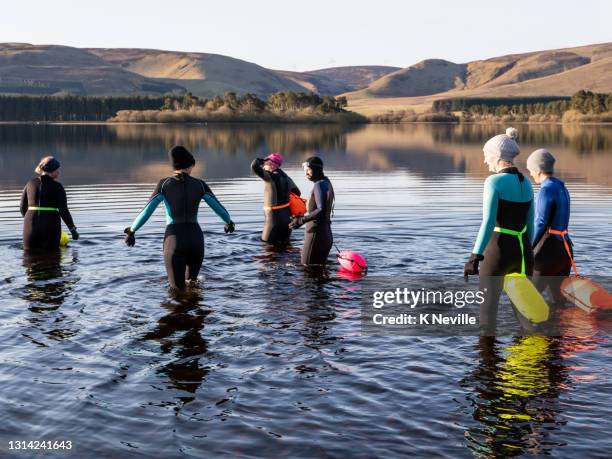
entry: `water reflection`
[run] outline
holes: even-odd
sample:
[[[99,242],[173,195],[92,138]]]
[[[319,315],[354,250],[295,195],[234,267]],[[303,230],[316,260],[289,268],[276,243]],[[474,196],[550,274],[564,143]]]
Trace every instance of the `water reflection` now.
[[[182,406],[194,400],[196,392],[209,372],[210,368],[199,361],[207,354],[208,344],[202,335],[205,319],[209,312],[201,308],[203,298],[199,289],[193,288],[161,303],[161,307],[167,311],[158,321],[155,328],[143,336],[142,340],[150,340],[158,342],[161,353],[172,356],[172,360],[158,368],[157,372],[165,377],[172,387],[191,394],[177,398],[182,401]]]
[[[31,169],[43,152],[58,155],[65,162],[64,181],[69,184],[152,182],[167,171],[166,151],[174,144],[183,144],[197,154],[200,168],[194,172],[210,178],[250,177],[249,165],[252,158],[273,151],[282,151],[289,161],[299,162],[303,157],[316,153],[323,154],[330,168],[364,171],[389,171],[405,169],[426,177],[433,177],[451,173],[464,173],[483,177],[487,172],[482,160],[482,146],[488,138],[503,131],[504,125],[426,125],[420,124],[348,126],[322,125],[255,125],[0,125],[0,165],[6,172],[0,182],[2,186],[19,187],[31,174]],[[611,186],[610,163],[612,159],[612,126],[548,125],[519,125],[519,139],[523,152],[518,161],[521,168],[528,152],[545,146],[556,154],[560,177]]]
[[[549,439],[550,434],[566,422],[562,419],[559,394],[568,387],[568,370],[562,359],[563,349],[558,338],[539,336],[517,337],[512,344],[505,346],[492,337],[481,337],[476,345],[480,360],[474,371],[461,382],[470,392],[468,399],[473,410],[472,415],[477,424],[465,432],[467,446],[476,456],[493,457],[514,457],[525,453],[538,454],[551,454],[558,445]]]
[[[62,264],[66,251],[23,251],[23,264],[28,282],[23,288],[22,298],[31,304],[30,309],[33,311],[58,309],[65,301],[77,279],[70,275],[72,270],[65,268]],[[72,264],[77,262],[77,252],[72,252]]]

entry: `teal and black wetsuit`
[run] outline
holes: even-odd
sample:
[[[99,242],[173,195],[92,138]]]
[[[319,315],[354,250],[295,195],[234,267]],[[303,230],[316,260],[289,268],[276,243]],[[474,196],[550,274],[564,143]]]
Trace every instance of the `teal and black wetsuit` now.
[[[136,218],[130,229],[135,232],[146,223],[160,203],[164,204],[167,220],[167,225],[164,240],[164,256],[166,269],[170,285],[176,288],[183,288],[185,284],[185,278],[196,280],[204,258],[204,237],[198,221],[198,210],[200,202],[204,200],[227,225],[231,221],[229,213],[217,199],[207,184],[202,180],[194,178],[187,174],[177,174],[159,181],[148,203]]]
[[[534,227],[533,189],[531,183],[514,166],[502,170],[497,174],[488,177],[485,183],[483,198],[483,219],[473,253],[483,255],[484,259],[480,265],[480,290],[486,288],[485,297],[480,314],[481,327],[486,334],[494,333],[496,323],[498,303],[503,286],[503,276],[513,273],[521,273],[531,276],[533,269],[533,255],[531,244]]]

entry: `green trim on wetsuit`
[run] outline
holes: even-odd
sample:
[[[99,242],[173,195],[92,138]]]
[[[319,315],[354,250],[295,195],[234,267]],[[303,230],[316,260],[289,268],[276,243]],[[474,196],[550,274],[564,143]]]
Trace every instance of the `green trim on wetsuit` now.
[[[485,182],[483,196],[483,217],[476,242],[473,251],[473,253],[482,255],[491,238],[496,224],[499,200],[504,200],[513,202],[524,203],[531,201],[526,224],[527,228],[526,232],[528,240],[531,241],[534,228],[534,218],[533,189],[529,180],[525,178],[522,182],[517,174],[501,172],[488,177]]]
[[[210,192],[205,192],[203,199],[212,210],[227,224],[229,224],[231,220],[230,216],[228,212],[225,208],[218,200],[215,195]]]

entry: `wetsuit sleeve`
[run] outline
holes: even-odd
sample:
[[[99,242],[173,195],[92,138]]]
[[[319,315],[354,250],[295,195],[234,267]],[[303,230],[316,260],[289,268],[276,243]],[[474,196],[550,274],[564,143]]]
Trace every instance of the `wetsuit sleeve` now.
[[[532,245],[535,246],[540,240],[546,231],[550,220],[554,203],[553,197],[549,191],[548,187],[542,187],[538,193],[536,210],[535,213],[535,225],[531,225],[536,227],[533,230],[535,234],[532,239]],[[527,221],[534,221],[533,217]],[[533,216],[533,205],[531,211]]]
[[[75,227],[71,214],[68,208],[67,202],[67,198],[65,190],[61,184],[57,184],[59,185],[58,202],[58,207],[60,215],[67,227],[71,230]]]
[[[326,211],[327,200],[321,183],[317,182],[313,188],[313,193],[315,200],[316,208],[311,212],[307,214],[303,217],[303,223],[308,222],[314,220],[322,213]]]
[[[301,192],[297,186],[291,178],[292,177],[287,176],[289,188],[290,192],[291,192],[299,196],[301,196]]]
[[[229,212],[225,208],[219,201],[206,183],[202,182],[204,190],[203,199],[212,210],[227,224],[229,224],[231,220]]]
[[[498,202],[499,198],[497,190],[495,189],[494,182],[490,176],[485,182],[485,185],[483,195],[483,217],[476,242],[473,251],[476,254],[482,255],[493,233],[497,216]]]
[[[134,221],[131,226],[131,231],[135,232],[143,226],[148,220],[152,215],[158,206],[164,199],[162,191],[164,180],[161,180],[156,187],[149,201],[146,205],[141,211]]]
[[[251,168],[254,173],[258,176],[265,181],[271,181],[271,178],[269,173],[263,169],[262,163],[259,159],[255,159],[251,164]]]
[[[21,214],[23,217],[27,214],[28,207],[27,184],[22,193],[20,203],[20,210]]]

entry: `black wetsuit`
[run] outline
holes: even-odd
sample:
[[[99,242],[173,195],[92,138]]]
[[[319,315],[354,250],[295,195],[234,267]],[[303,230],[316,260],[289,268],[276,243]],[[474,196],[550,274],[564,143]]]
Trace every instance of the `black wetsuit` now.
[[[268,171],[263,168],[262,160],[257,159],[252,162],[251,167],[252,171],[265,182],[264,195],[264,212],[265,220],[262,232],[261,239],[266,242],[273,243],[289,241],[291,231],[288,226],[291,218],[290,208],[288,207],[290,191],[300,196],[300,191],[291,178],[283,171],[279,168],[273,171]]]
[[[302,218],[305,225],[305,238],[301,256],[301,262],[305,265],[318,265],[325,264],[328,256],[333,244],[333,237],[331,227],[331,216],[333,209],[335,196],[331,181],[324,175],[321,179],[316,181],[307,205],[307,214]]]
[[[159,204],[163,201],[166,212],[167,224],[164,239],[164,255],[165,265],[170,285],[175,288],[185,288],[185,279],[196,280],[204,258],[204,238],[202,230],[198,222],[198,211],[200,202],[204,200],[225,223],[229,224],[231,220],[228,212],[221,204],[204,181],[185,174],[178,174],[160,180],[155,189],[149,202],[137,217],[132,225],[131,230],[135,232],[149,219]]]
[[[21,213],[24,217],[23,240],[24,249],[58,249],[60,244],[61,226],[60,217],[69,229],[73,229],[75,226],[67,205],[67,199],[65,191],[61,183],[46,175],[29,180],[22,193],[20,207]],[[38,208],[43,210],[34,210]]]

